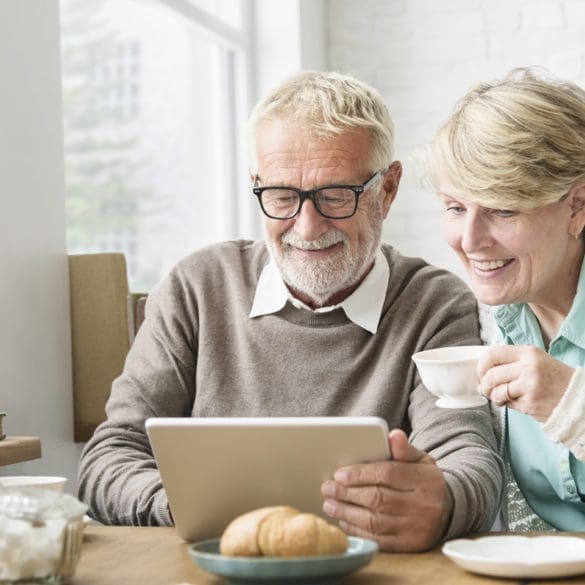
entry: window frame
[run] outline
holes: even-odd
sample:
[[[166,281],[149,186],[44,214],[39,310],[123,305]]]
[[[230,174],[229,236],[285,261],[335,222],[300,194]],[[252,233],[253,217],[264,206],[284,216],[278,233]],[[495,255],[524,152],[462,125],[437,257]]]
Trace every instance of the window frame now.
[[[218,187],[220,213],[215,217],[218,239],[223,240],[239,237],[261,238],[260,222],[254,199],[250,197],[246,150],[245,123],[255,99],[256,72],[254,46],[254,26],[255,0],[241,0],[242,28],[238,29],[193,4],[188,0],[147,0],[152,3],[164,6],[176,12],[223,49],[221,68],[223,74],[216,89],[223,102],[221,108],[229,114],[221,119],[221,155],[216,156],[215,176],[220,177],[221,183]]]

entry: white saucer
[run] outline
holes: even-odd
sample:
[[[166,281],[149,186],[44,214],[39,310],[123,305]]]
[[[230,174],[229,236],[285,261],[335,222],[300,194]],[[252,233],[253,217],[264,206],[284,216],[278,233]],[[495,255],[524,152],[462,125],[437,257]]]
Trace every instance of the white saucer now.
[[[485,397],[478,394],[477,396],[473,396],[466,398],[459,399],[445,396],[438,399],[435,404],[442,408],[456,409],[476,407],[481,406],[487,403],[487,399]]]
[[[556,578],[576,575],[585,573],[585,539],[575,537],[558,535],[548,536],[512,536],[503,535],[478,538],[474,540],[468,539],[453,540],[443,545],[442,552],[454,562],[468,571],[491,576],[513,578]]]

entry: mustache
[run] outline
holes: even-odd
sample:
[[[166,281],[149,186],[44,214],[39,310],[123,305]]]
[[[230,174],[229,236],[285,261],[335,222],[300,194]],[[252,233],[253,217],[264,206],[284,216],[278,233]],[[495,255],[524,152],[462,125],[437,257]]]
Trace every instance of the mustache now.
[[[327,248],[339,243],[347,243],[348,237],[344,233],[335,229],[332,229],[313,241],[307,241],[298,236],[294,231],[290,230],[284,233],[281,237],[281,243],[287,245],[306,250],[317,250]]]

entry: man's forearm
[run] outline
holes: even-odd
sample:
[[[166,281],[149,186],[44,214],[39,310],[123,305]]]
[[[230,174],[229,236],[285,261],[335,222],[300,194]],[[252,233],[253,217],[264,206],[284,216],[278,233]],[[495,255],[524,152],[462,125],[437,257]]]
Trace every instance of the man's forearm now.
[[[79,470],[79,496],[88,505],[91,516],[106,524],[137,525],[172,525],[167,498],[154,459],[148,449],[144,449],[143,438],[133,436],[121,440],[120,433],[126,435],[130,432],[126,429],[120,431],[102,426],[96,432],[85,448]]]

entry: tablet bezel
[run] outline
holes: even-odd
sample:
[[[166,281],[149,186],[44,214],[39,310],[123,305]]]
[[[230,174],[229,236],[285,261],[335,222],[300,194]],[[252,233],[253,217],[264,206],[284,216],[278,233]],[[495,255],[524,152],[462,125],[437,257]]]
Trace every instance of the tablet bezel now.
[[[377,417],[286,417],[248,418],[151,418],[146,421],[146,429],[168,498],[177,531],[184,540],[191,541],[220,536],[227,524],[235,517],[249,510],[270,505],[288,505],[323,516],[320,486],[337,468],[354,463],[389,459],[387,422]]]

